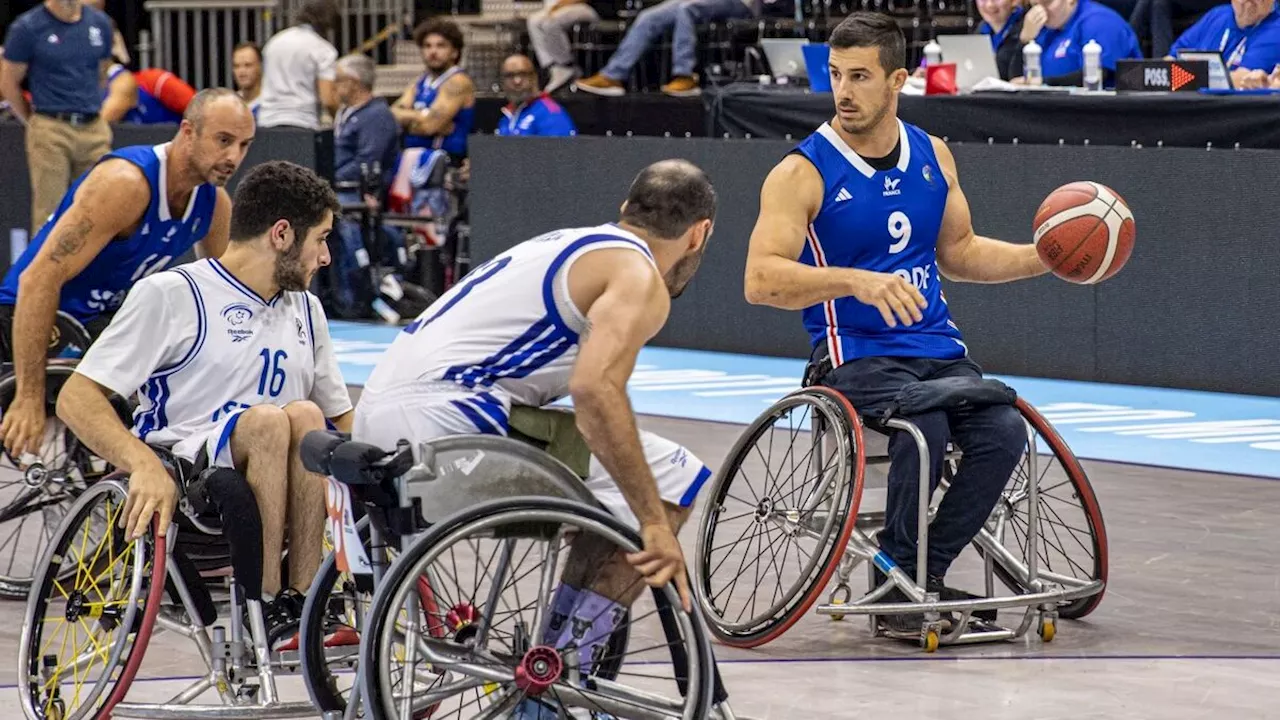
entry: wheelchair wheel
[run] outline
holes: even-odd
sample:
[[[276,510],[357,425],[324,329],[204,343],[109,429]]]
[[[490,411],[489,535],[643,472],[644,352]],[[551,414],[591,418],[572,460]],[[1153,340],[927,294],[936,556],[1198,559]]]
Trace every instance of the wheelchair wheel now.
[[[443,521],[418,538],[394,564],[375,593],[361,642],[361,680],[366,716],[375,718],[442,717],[506,717],[524,699],[610,714],[616,717],[676,717],[688,720],[707,717],[713,698],[713,656],[700,615],[681,612],[674,584],[655,590],[651,607],[642,596],[630,613],[620,616],[614,635],[594,662],[576,660],[576,653],[562,652],[540,642],[540,626],[547,616],[549,600],[574,546],[603,543],[630,553],[641,549],[640,537],[603,510],[557,498],[512,498],[481,504]],[[646,637],[639,650],[630,650],[618,635],[638,632]],[[435,611],[422,599],[421,580],[429,578]],[[657,614],[660,628],[650,618]]]
[[[157,617],[165,585],[165,541],[151,536],[128,543],[124,531],[117,527],[127,496],[123,485],[113,479],[95,483],[73,504],[42,557],[27,605],[19,652],[19,690],[26,717],[71,720],[106,718],[125,696],[142,661]]]
[[[1102,601],[1108,573],[1108,545],[1102,513],[1091,485],[1081,465],[1049,422],[1029,404],[1019,397],[1017,407],[1030,427],[1038,451],[1036,472],[1038,479],[1037,527],[1040,535],[1037,550],[1038,571],[1084,580],[1102,580],[1104,588],[1095,595],[1061,604],[1058,609],[1059,617],[1076,620],[1091,613]],[[1024,455],[988,525],[988,530],[1016,556],[1024,560],[1030,556],[1028,533],[1030,525],[1027,485],[1031,470],[1029,456]],[[1022,593],[1028,590],[1005,568],[996,562],[993,567],[997,577],[1012,591]]]
[[[6,450],[0,450],[0,598],[19,599],[26,597],[36,570],[35,562],[43,555],[48,540],[65,516],[71,504],[88,487],[106,475],[112,469],[79,442],[54,413],[57,394],[74,369],[74,363],[51,361],[46,370],[46,427],[39,456],[17,457]],[[0,380],[0,408],[8,409],[16,390],[16,376],[11,374]],[[118,412],[127,412],[127,408],[116,407]]]
[[[772,641],[795,623],[819,597],[836,570],[854,528],[864,483],[864,452],[860,420],[846,399],[835,391],[817,386],[799,390],[779,400],[754,422],[735,444],[724,467],[716,476],[700,526],[694,578],[698,600],[716,638],[733,647],[754,647]]]

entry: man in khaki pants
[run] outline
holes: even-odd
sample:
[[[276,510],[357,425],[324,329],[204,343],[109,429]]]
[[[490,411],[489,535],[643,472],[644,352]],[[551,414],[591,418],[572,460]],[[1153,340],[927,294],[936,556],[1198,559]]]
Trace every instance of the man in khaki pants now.
[[[18,17],[10,26],[4,42],[4,57],[0,67],[0,93],[18,117],[27,122],[26,147],[32,194],[32,234],[36,233],[57,207],[73,179],[87,171],[111,146],[111,127],[98,115],[102,104],[105,73],[111,61],[113,27],[108,15],[77,0],[49,0]],[[27,78],[32,100],[30,104],[22,93],[22,79]]]

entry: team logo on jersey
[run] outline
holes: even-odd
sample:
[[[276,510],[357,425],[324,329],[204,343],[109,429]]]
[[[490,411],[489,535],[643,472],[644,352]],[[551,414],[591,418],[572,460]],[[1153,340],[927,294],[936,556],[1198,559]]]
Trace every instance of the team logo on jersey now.
[[[883,196],[887,197],[900,195],[901,191],[898,186],[902,178],[895,178],[885,177]]]
[[[303,322],[302,322],[301,318],[295,318],[296,327],[299,344],[306,344],[306,334]]]
[[[103,39],[101,31],[98,27],[92,25],[89,29],[89,40],[92,47],[103,47]]]
[[[922,175],[924,179],[928,184],[933,185],[933,175],[930,164],[925,164],[922,169]]]
[[[234,303],[223,308],[221,315],[228,325],[227,334],[232,338],[232,342],[242,342],[253,336],[253,330],[246,326],[253,317],[253,311],[248,305],[241,303]]]

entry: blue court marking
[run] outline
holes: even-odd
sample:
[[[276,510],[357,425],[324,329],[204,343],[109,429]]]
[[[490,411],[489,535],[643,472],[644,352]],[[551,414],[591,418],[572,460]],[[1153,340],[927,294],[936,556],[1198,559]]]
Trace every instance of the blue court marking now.
[[[1000,376],[1050,420],[1079,458],[1280,479],[1280,398],[1275,398],[1018,377]],[[645,348],[628,389],[637,413],[747,425],[775,400],[798,387],[805,361],[668,348]],[[399,331],[396,327],[333,321],[331,329],[343,375],[349,384],[362,386],[379,357]]]

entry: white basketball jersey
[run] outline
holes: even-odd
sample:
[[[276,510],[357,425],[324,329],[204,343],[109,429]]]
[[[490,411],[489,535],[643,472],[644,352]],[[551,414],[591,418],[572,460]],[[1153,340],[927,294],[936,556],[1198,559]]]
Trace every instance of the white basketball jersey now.
[[[217,260],[202,260],[150,276],[136,285],[112,323],[86,355],[78,371],[125,395],[137,391],[139,403],[134,416],[134,432],[147,443],[166,447],[216,428],[228,415],[261,403],[280,406],[312,398],[329,418],[350,410],[350,400],[332,352],[326,320],[318,301],[307,292],[281,292],[267,302],[233,276]]]
[[[640,238],[614,224],[559,230],[525,241],[471,271],[402,331],[378,363],[365,386],[365,394],[382,396],[404,392],[419,393],[425,388],[457,389],[479,393],[494,392],[509,404],[540,406],[565,396],[585,319],[568,297],[568,271],[574,261],[589,251],[607,248],[627,248],[641,253],[653,263],[652,253]]]

